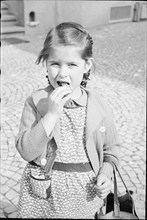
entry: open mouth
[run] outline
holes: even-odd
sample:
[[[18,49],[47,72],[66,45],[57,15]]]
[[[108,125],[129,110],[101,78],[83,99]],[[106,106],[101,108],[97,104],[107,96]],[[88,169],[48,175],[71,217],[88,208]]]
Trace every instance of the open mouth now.
[[[62,81],[57,81],[57,84],[60,86],[70,86],[70,83]]]

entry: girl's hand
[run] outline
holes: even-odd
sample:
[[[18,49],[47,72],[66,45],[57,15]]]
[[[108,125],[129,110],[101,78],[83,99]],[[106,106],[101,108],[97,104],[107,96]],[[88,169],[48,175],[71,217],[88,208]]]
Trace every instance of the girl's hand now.
[[[97,185],[95,185],[96,192],[98,196],[102,199],[106,198],[108,194],[109,194],[112,188],[112,183],[110,179],[104,174],[100,174],[97,179]]]
[[[66,102],[71,98],[71,93],[72,93],[71,89],[65,86],[63,86],[55,89],[48,98],[48,111],[42,119],[42,123],[48,137],[50,135],[53,130],[58,118],[59,118],[63,110],[63,107]]]
[[[71,91],[70,87],[65,86],[61,86],[57,88],[51,93],[51,94],[48,99],[48,113],[55,116],[59,117],[61,114],[62,113],[64,104],[71,98],[72,89]]]

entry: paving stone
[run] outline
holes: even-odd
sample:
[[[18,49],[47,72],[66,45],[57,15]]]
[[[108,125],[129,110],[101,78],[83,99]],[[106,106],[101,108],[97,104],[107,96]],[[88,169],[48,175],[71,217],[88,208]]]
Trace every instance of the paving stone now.
[[[19,173],[21,176],[23,174],[24,170],[24,168],[19,168],[21,169],[16,172]]]
[[[5,184],[7,182],[8,178],[6,177],[1,176],[0,180],[1,184]]]
[[[17,217],[17,212],[13,212],[13,213],[8,215],[8,218],[12,218],[16,219]]]
[[[9,170],[16,171],[20,168],[16,167],[14,167],[13,164],[12,165],[9,169]]]
[[[2,219],[7,217],[3,214],[5,213],[0,213],[0,218],[2,218]]]
[[[14,174],[14,172],[7,170],[3,173],[2,174],[3,176],[8,177],[8,178],[13,176]]]
[[[4,198],[4,194],[3,196],[1,192],[0,193],[0,201],[4,200],[5,196]],[[1,204],[0,202],[0,206],[1,208]]]
[[[13,199],[12,200],[11,202],[17,207],[18,206],[19,198],[19,193],[18,196]]]
[[[146,219],[145,214],[145,210],[143,208],[139,209],[138,207],[137,212],[137,214],[140,220],[141,219]]]
[[[23,162],[19,164],[20,169],[21,168],[24,168],[26,165],[27,164],[26,161],[23,160]]]
[[[136,178],[136,173],[132,170],[131,169],[128,173],[128,175],[132,178],[130,179],[135,178]]]
[[[7,186],[11,187],[11,188],[17,184],[17,180],[10,179],[6,182]]]
[[[11,178],[15,180],[15,181],[19,181],[21,179],[21,175],[17,173],[15,173]]]
[[[10,161],[12,164],[13,158],[14,160],[13,156],[10,156],[8,155],[7,161]]]
[[[8,200],[5,196],[3,200],[2,198],[0,205],[2,209],[3,209],[10,206],[11,205],[12,205],[9,200]]]
[[[1,155],[2,158],[5,159],[7,158],[7,154],[2,152]]]
[[[3,195],[9,190],[9,187],[6,185],[1,185],[1,190],[0,190]]]
[[[139,150],[144,152],[145,154],[145,146],[139,146],[138,148]]]
[[[8,166],[10,166],[12,163],[13,162],[9,160],[5,161],[7,160],[4,160],[4,164]]]
[[[13,162],[13,164],[15,167],[19,167],[20,166],[20,162]]]
[[[133,168],[128,165],[124,165],[126,166],[123,166],[123,169],[127,171],[128,174],[132,169]]]
[[[135,183],[136,188],[138,189],[142,189],[143,187],[141,183]]]
[[[4,173],[6,168],[6,170],[9,169],[9,166],[5,167],[6,166],[0,166],[2,167],[0,171],[1,176],[3,173],[3,171]]]
[[[131,190],[132,186],[133,188],[133,183],[129,180],[124,180],[127,187]]]
[[[141,169],[144,169],[145,165],[145,162],[142,160],[137,160],[136,163],[140,165]]]
[[[123,159],[126,161],[130,161],[131,159],[131,157],[127,156],[126,155]]]
[[[5,142],[5,144],[1,143],[1,148],[0,146],[1,150],[9,148],[8,147],[8,146]]]
[[[132,151],[128,150],[124,153],[126,153],[126,155],[132,155]]]
[[[10,205],[10,206],[5,208],[4,211],[9,214],[10,213],[15,212],[16,211],[16,207],[14,205]]]
[[[6,198],[10,200],[10,201],[16,197],[17,196],[17,192],[12,189],[5,194]]]
[[[131,181],[136,184],[136,183],[140,183],[141,181],[136,177],[131,177]]]
[[[9,157],[13,157],[15,154],[16,153],[12,152],[9,151],[8,155]]]

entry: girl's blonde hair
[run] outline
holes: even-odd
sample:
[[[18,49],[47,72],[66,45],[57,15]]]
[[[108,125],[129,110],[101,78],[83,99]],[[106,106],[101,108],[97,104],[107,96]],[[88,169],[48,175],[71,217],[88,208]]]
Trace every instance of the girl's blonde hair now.
[[[93,42],[92,38],[86,30],[79,24],[72,22],[64,22],[51,29],[48,33],[44,42],[44,46],[39,55],[36,62],[38,64],[47,60],[51,52],[51,50],[54,46],[61,45],[72,45],[76,46],[81,47],[81,55],[82,59],[87,60],[87,59],[92,57],[92,46]]]

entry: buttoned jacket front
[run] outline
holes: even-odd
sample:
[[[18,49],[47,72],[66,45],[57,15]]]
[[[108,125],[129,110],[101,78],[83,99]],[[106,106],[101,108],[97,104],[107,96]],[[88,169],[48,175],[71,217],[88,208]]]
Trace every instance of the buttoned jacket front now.
[[[41,166],[41,160],[46,157],[46,154],[48,154],[48,163],[51,171],[56,155],[56,150],[58,149],[60,138],[60,124],[59,119],[57,122],[52,132],[51,138],[47,136],[41,120],[48,111],[48,97],[52,91],[52,87],[48,86],[47,88],[39,90],[35,92],[26,100],[23,111],[20,125],[19,132],[16,139],[16,147],[23,158],[28,161],[34,161]],[[110,176],[110,170],[112,170],[111,162],[113,162],[117,165],[119,165],[120,150],[120,146],[117,132],[113,120],[113,116],[110,110],[108,105],[102,100],[100,96],[89,91],[85,89],[88,98],[87,105],[86,133],[86,145],[87,151],[91,164],[96,175],[101,172],[107,174],[105,175]]]

